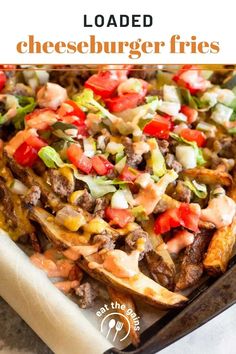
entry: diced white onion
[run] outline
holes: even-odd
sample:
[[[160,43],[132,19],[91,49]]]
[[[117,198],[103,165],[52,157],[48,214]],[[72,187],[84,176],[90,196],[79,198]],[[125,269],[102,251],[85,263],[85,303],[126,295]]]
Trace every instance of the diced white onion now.
[[[178,91],[176,87],[172,85],[164,85],[163,89],[163,93],[164,101],[179,103],[181,102],[180,99],[180,97]]]
[[[215,106],[214,110],[211,115],[211,119],[215,121],[216,123],[224,125],[226,123],[228,123],[233,112],[233,109],[226,106],[220,103],[219,103]]]
[[[28,188],[19,180],[18,179],[14,179],[13,183],[11,187],[11,191],[16,194],[23,195],[27,192]]]
[[[141,174],[136,178],[135,183],[139,184],[142,188],[146,188],[151,181],[152,181],[151,177],[149,173],[143,173]]]
[[[119,190],[113,194],[113,195],[111,199],[111,204],[112,208],[125,209],[129,208],[128,207],[128,204],[124,194],[123,191]]]
[[[109,142],[106,147],[106,152],[107,152],[113,155],[117,153],[119,153],[123,151],[124,149],[124,145],[119,143],[113,142]]]
[[[178,161],[179,162],[180,162],[184,169],[193,168],[197,166],[196,153],[193,147],[192,146],[182,145],[178,145],[176,148],[176,157]]]
[[[158,107],[158,111],[159,110],[164,113],[168,114],[172,116],[174,116],[178,115],[179,112],[181,107],[180,104],[181,103],[172,102],[168,102],[162,101]]]

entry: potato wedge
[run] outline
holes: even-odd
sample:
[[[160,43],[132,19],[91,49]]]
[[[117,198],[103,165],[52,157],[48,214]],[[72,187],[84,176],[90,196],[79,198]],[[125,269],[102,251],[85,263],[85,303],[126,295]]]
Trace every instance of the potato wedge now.
[[[232,183],[232,179],[231,175],[225,172],[223,172],[219,170],[212,170],[202,167],[197,167],[199,168],[187,169],[185,170],[181,173],[185,176],[190,178],[191,179],[195,179],[201,183],[208,184],[218,184],[226,186],[230,186]]]
[[[132,279],[128,278],[119,278],[106,270],[102,267],[96,267],[95,269],[91,269],[89,265],[92,262],[97,262],[97,253],[78,260],[79,266],[92,277],[98,280],[107,285],[115,288],[129,294],[134,295],[146,302],[158,308],[163,309],[175,308],[184,305],[188,298],[178,293],[174,293],[163,287],[150,278],[146,276],[140,272]]]
[[[176,291],[183,290],[195,284],[201,277],[203,273],[203,260],[205,252],[208,246],[211,239],[212,232],[207,230],[201,230],[201,232],[195,235],[194,242],[185,249],[183,259],[180,267],[180,271],[176,285]]]
[[[235,216],[232,223],[229,226],[218,229],[213,236],[209,246],[203,263],[205,268],[210,275],[219,275],[226,271],[228,263],[232,254],[232,252],[236,239],[236,216]]]
[[[39,187],[41,191],[42,197],[44,200],[45,204],[51,207],[53,211],[57,211],[63,208],[64,204],[57,195],[53,192],[48,184],[40,177],[36,175],[32,169],[27,167],[23,167],[16,163],[14,159],[10,157],[7,156],[7,162],[10,168],[17,177],[24,183],[29,187],[31,187],[35,185]]]
[[[16,240],[21,236],[25,235],[29,235],[34,232],[34,228],[29,221],[28,216],[28,211],[22,207],[22,203],[20,197],[16,194],[12,193],[12,192],[6,185],[0,176],[0,200],[2,207],[1,212],[4,216],[6,228],[6,231],[12,231],[10,233],[13,239]]]
[[[119,309],[116,311],[122,314],[126,314],[127,309],[131,309],[135,313],[136,313],[136,309],[135,304],[131,296],[122,292],[119,291],[111,287],[108,287],[108,291],[110,298],[113,302],[117,302],[121,305],[125,305],[125,310]],[[140,341],[140,337],[139,333],[140,332],[135,329],[136,326],[133,318],[129,317],[130,328],[130,332],[129,336],[132,343],[136,348],[139,345]],[[129,328],[127,321],[125,320],[123,316],[120,316],[120,319],[122,322],[126,331],[128,332]]]
[[[46,211],[42,208],[38,207],[33,207],[30,211],[30,218],[39,223],[48,238],[57,246],[65,248],[76,246],[84,245],[84,237],[77,233],[68,231],[66,228],[55,223],[54,219],[55,219],[53,215]]]

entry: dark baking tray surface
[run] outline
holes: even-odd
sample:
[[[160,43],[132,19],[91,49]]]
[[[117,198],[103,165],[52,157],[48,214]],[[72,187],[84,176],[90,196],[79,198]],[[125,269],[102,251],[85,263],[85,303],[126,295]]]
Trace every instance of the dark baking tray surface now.
[[[123,350],[119,350],[115,348],[111,348],[103,354],[121,354],[125,353],[136,354],[150,354],[158,352],[177,340],[188,334],[231,306],[236,303],[236,255],[231,260],[227,272],[217,279],[211,278],[208,279],[189,296],[190,299],[184,308],[170,311],[164,316],[141,334],[141,343],[139,347],[135,348],[131,345]]]

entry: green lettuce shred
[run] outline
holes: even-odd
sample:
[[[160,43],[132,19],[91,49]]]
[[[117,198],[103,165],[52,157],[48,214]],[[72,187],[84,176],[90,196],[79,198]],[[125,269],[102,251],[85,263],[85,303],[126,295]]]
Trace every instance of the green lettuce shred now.
[[[158,177],[159,177],[163,176],[166,172],[166,166],[164,157],[162,154],[156,141],[154,138],[152,138],[148,140],[148,143],[151,143],[149,144],[155,147],[151,149],[151,166],[153,170],[154,175]]]
[[[49,168],[53,168],[62,167],[64,164],[58,152],[53,148],[49,146],[48,146],[41,148],[39,152],[38,151],[38,156],[41,158],[45,165]]]
[[[184,183],[197,197],[201,199],[205,199],[207,196],[207,188],[205,184],[200,184],[195,181],[196,180],[191,181],[187,179],[184,182]]]

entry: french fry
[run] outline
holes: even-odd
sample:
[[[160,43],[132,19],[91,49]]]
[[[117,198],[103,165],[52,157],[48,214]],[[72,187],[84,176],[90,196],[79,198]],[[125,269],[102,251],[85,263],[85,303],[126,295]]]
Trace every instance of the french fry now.
[[[183,290],[195,284],[201,277],[203,273],[203,260],[205,252],[208,246],[210,241],[211,235],[208,230],[201,230],[201,232],[195,235],[194,242],[185,249],[183,259],[181,264],[177,282],[176,285],[176,291]]]
[[[208,184],[218,184],[226,186],[230,186],[232,183],[232,179],[231,175],[227,173],[220,170],[212,170],[202,167],[197,167],[199,168],[187,169],[185,170],[181,173],[185,176],[190,178],[191,179],[195,179],[201,183]]]
[[[136,313],[136,309],[135,304],[131,296],[122,292],[119,291],[111,287],[108,287],[108,291],[110,298],[113,302],[117,302],[121,305],[124,305],[125,309],[123,310],[120,308],[117,309],[118,312],[125,315],[127,310],[127,309],[131,309],[134,313]],[[137,331],[135,327],[136,327],[133,317],[129,317],[130,328],[130,332],[129,336],[133,345],[136,347],[138,346],[140,342],[140,338],[139,331]],[[123,316],[120,316],[120,319],[123,323],[125,330],[128,331],[129,327],[128,323]]]
[[[218,229],[213,236],[209,246],[203,263],[205,268],[210,275],[219,275],[226,271],[228,263],[232,254],[233,247],[235,243],[236,237],[236,216],[235,216],[232,223],[228,226]]]
[[[174,287],[175,265],[165,244],[163,240],[161,235],[156,235],[153,230],[154,221],[151,217],[148,221],[143,223],[142,225],[145,231],[148,233],[151,244],[152,242],[153,250],[149,252],[145,255],[146,262],[149,270],[154,280],[172,291]]]
[[[105,284],[121,291],[135,296],[141,300],[147,303],[160,309],[169,309],[179,307],[183,305],[187,301],[186,297],[180,294],[172,292],[157,283],[156,282],[139,271],[133,278],[121,278],[116,276],[112,273],[108,271],[101,266],[95,267],[91,270],[91,265],[96,264],[99,259],[99,254],[93,254],[80,259],[79,258],[78,263],[81,268],[92,277],[100,281]]]
[[[39,223],[41,226],[45,234],[52,243],[61,249],[65,249],[76,246],[75,247],[79,246],[84,247],[90,247],[93,252],[97,252],[98,248],[94,243],[94,245],[90,245],[86,243],[84,237],[78,233],[70,231],[63,227],[59,225],[54,221],[55,217],[51,214],[45,210],[39,207],[32,207],[30,211],[30,218]]]

